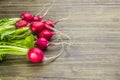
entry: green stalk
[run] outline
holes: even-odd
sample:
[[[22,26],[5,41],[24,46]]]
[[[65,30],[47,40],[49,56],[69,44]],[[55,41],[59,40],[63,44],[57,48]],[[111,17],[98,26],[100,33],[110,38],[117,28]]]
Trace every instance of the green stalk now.
[[[19,55],[26,55],[26,54],[28,50],[27,48],[23,48],[15,46],[10,46],[4,45],[0,45],[0,54],[6,54]]]
[[[0,22],[0,60],[1,62],[4,58],[4,56],[8,54],[13,55],[26,55],[28,50],[33,47],[34,47],[34,44],[35,36],[33,36],[33,35],[29,29],[29,27],[22,28],[18,29],[17,30],[15,26],[14,26],[17,21],[21,19],[22,18],[13,18],[9,19],[7,18],[3,18],[5,19],[1,19]]]
[[[8,25],[3,27],[1,25],[0,28],[0,35],[6,31],[9,30],[15,29],[15,26],[12,25]]]

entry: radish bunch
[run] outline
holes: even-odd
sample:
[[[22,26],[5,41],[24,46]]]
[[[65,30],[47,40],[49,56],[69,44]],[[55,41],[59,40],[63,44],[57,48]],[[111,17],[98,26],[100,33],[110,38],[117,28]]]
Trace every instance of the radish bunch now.
[[[16,29],[28,27],[29,31],[31,31],[31,33],[35,34],[33,35],[37,37],[35,41],[35,47],[32,48],[28,50],[27,55],[27,56],[30,61],[35,63],[43,61],[47,61],[55,59],[57,57],[59,56],[57,56],[49,58],[47,58],[44,56],[44,52],[42,51],[46,50],[47,47],[51,45],[56,45],[48,41],[52,38],[52,36],[56,34],[58,32],[54,32],[57,30],[53,27],[55,27],[55,24],[58,22],[53,22],[52,20],[48,19],[43,21],[42,18],[44,17],[39,16],[35,16],[27,12],[24,12],[20,15],[21,19],[16,22],[15,25]]]

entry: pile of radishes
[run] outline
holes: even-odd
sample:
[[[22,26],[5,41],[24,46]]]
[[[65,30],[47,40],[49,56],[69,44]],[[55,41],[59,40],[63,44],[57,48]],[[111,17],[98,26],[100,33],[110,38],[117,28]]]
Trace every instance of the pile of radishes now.
[[[47,60],[52,60],[56,58],[57,57],[59,56],[52,57],[50,58],[46,58],[44,55],[44,52],[42,51],[46,50],[46,48],[50,45],[55,45],[48,41],[53,37],[51,36],[55,35],[57,33],[55,28],[54,27],[57,22],[53,22],[52,20],[48,19],[43,21],[42,18],[44,17],[40,16],[35,16],[31,14],[28,12],[24,12],[20,15],[21,19],[16,22],[15,25],[16,29],[27,27],[29,27],[29,29],[31,32],[32,33],[36,36],[37,36],[36,40],[35,41],[35,46],[33,48],[29,49],[28,53],[27,51],[27,56],[30,61],[35,63],[40,62]]]

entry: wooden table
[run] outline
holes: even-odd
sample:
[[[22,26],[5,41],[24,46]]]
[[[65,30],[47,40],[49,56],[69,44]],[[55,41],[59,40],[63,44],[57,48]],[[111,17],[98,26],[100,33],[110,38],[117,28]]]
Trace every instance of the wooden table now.
[[[61,22],[56,25],[56,28],[62,32],[69,35],[72,39],[73,44],[70,50],[68,47],[66,47],[64,52],[62,56],[61,56],[55,61],[47,65],[41,65],[40,63],[36,64],[31,63],[27,60],[26,56],[10,56],[5,61],[0,63],[0,80],[120,80],[120,1],[118,0],[56,0],[56,2],[52,8],[49,11],[45,18],[45,19],[49,18],[55,20],[59,20],[60,18],[67,17],[69,13],[71,13],[71,17],[67,20]],[[28,11],[32,13],[32,14],[36,14],[43,9],[45,4],[52,2],[52,0],[0,0],[0,18],[4,18],[5,17],[10,18],[15,17],[19,17],[20,13],[24,11]],[[49,54],[52,53],[58,53],[58,49],[50,49],[45,52]],[[48,8],[49,4],[45,7]],[[43,14],[45,10],[41,13]]]

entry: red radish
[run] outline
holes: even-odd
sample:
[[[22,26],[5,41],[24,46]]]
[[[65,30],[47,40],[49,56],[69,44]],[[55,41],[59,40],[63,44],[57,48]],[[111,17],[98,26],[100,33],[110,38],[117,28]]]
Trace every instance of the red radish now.
[[[66,45],[66,42],[57,43],[49,42],[47,39],[43,38],[39,38],[36,40],[36,44],[38,47],[39,48],[43,50],[44,50],[49,46],[54,46],[59,45],[65,43]]]
[[[63,53],[63,48],[62,51],[60,53],[55,56],[48,58],[45,57],[43,51],[41,49],[37,48],[33,48],[29,49],[29,51],[27,52],[27,56],[30,61],[34,63],[43,62],[44,63],[48,63],[53,61],[57,58]]]
[[[52,31],[48,29],[45,29],[39,33],[39,38],[44,38],[48,40],[50,40],[53,35],[57,33],[53,32]]]
[[[38,38],[36,41],[37,46],[41,49],[44,50],[47,48],[49,42],[47,42],[49,41],[44,38]]]
[[[55,25],[55,24],[52,20],[48,19],[42,22],[47,26],[49,26],[54,27]]]
[[[41,21],[42,19],[42,17],[37,16],[33,16],[32,19],[32,21]]]
[[[43,60],[44,56],[44,55],[43,51],[37,48],[32,48],[28,51],[27,56],[30,61],[35,63],[40,62]]]
[[[45,26],[44,23],[40,22],[32,22],[30,26],[30,30],[34,33],[37,33],[43,30],[44,28],[45,30]]]
[[[26,27],[28,24],[28,22],[24,20],[20,20],[16,22],[15,25],[17,29],[20,28]]]
[[[20,17],[24,20],[30,21],[32,18],[33,17],[32,14],[31,14],[27,12],[23,12]]]

